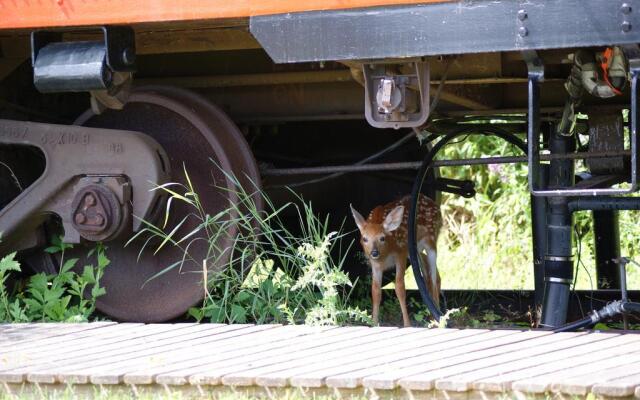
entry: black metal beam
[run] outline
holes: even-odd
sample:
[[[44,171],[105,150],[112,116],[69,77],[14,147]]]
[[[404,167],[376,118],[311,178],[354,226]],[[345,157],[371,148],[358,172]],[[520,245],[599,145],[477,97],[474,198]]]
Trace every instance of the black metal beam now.
[[[640,15],[637,0],[618,1],[604,0],[531,0],[526,2],[516,1],[473,0],[469,1],[452,1],[419,5],[391,6],[360,9],[304,12],[250,17],[250,31],[276,63],[283,63],[318,61],[420,57],[433,55],[597,46],[636,43],[640,42]]]

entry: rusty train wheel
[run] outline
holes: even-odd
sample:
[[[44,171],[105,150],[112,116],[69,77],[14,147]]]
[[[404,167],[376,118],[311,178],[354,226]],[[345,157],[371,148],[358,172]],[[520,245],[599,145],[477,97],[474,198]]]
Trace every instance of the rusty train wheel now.
[[[213,186],[217,185],[233,190],[233,186],[215,164],[221,166],[226,172],[234,174],[245,186],[259,185],[260,179],[255,161],[246,141],[232,121],[219,109],[198,95],[188,91],[167,87],[146,87],[136,89],[131,95],[123,110],[106,112],[98,116],[87,110],[75,123],[93,127],[121,129],[143,132],[151,136],[163,146],[169,158],[173,182],[185,183],[183,164],[200,197],[204,208],[211,216],[227,207],[229,196]],[[180,268],[175,268],[153,279],[148,279],[182,258],[182,251],[174,247],[166,247],[156,255],[144,254],[138,259],[142,241],[125,246],[123,241],[107,243],[107,255],[112,262],[106,269],[102,282],[108,293],[97,300],[97,309],[116,319],[124,321],[157,322],[173,319],[182,315],[191,307],[202,301],[204,294],[202,283],[202,264],[194,262],[185,264]],[[171,218],[176,222],[192,210],[174,203],[171,208]],[[229,232],[230,237],[216,244],[222,248],[229,248],[234,232]],[[184,234],[194,229],[196,225],[195,221],[180,228]],[[76,248],[72,256],[80,258],[86,253],[86,249]],[[190,253],[204,256],[206,249],[193,247]],[[133,188],[134,197],[136,190],[146,190],[150,188]]]

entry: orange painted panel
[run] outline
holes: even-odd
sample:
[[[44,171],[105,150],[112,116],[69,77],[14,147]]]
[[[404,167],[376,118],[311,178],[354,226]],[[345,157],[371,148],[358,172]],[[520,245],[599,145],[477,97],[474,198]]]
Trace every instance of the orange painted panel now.
[[[113,24],[128,24],[169,21],[188,21],[245,17],[290,12],[342,9],[386,5],[442,2],[451,0],[304,0],[0,0],[0,29],[32,28]]]

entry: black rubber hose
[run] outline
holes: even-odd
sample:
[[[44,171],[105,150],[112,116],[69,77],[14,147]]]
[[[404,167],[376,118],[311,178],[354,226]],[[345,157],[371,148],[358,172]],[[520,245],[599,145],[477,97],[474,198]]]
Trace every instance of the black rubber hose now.
[[[473,133],[477,133],[488,136],[497,136],[514,145],[526,154],[527,150],[526,144],[522,140],[511,133],[499,128],[489,127],[483,127],[481,132],[472,126],[466,126],[458,128],[447,134],[441,139],[427,152],[416,177],[412,191],[408,222],[408,235],[409,255],[414,275],[422,300],[429,310],[435,320],[439,320],[442,314],[437,303],[431,298],[426,286],[418,253],[417,244],[417,207],[419,195],[422,191],[422,187],[429,171],[432,167],[432,162],[439,151],[448,143],[459,136]]]
[[[640,313],[640,303],[630,302],[625,302],[622,304],[622,308],[625,313],[630,313],[634,312],[636,313]]]
[[[594,324],[594,322],[591,316],[589,316],[579,320],[562,326],[553,330],[554,333],[574,331],[582,328],[586,328]]]

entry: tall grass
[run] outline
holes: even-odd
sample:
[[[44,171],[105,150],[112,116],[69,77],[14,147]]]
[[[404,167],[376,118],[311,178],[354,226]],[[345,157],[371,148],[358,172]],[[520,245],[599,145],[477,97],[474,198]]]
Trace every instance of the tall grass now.
[[[207,320],[213,322],[299,323],[314,324],[368,323],[371,319],[364,311],[348,306],[347,302],[353,285],[341,268],[348,245],[344,248],[343,233],[328,231],[328,216],[321,218],[316,215],[311,204],[298,197],[298,201],[279,206],[274,205],[269,198],[254,185],[250,188],[243,187],[236,177],[222,171],[228,181],[233,183],[233,190],[218,185],[219,190],[227,195],[228,206],[214,215],[210,215],[203,204],[185,169],[185,184],[172,183],[159,186],[154,190],[165,191],[169,197],[165,217],[161,226],[145,220],[146,227],[129,241],[142,236],[148,236],[140,251],[158,242],[153,251],[159,251],[165,246],[177,246],[183,251],[183,258],[168,266],[160,274],[174,268],[180,268],[188,261],[203,266],[203,287],[206,299],[201,307],[190,309],[189,314],[198,320]],[[192,211],[172,227],[168,223],[172,202],[185,202]],[[294,234],[281,219],[285,212],[296,215],[298,223]],[[189,232],[180,234],[180,228],[189,220],[195,220],[197,226]],[[221,243],[232,243],[227,247],[222,247]],[[207,250],[202,252],[202,242]]]

